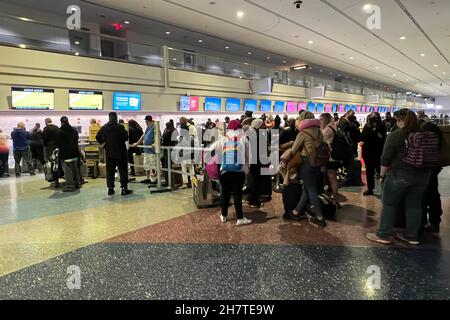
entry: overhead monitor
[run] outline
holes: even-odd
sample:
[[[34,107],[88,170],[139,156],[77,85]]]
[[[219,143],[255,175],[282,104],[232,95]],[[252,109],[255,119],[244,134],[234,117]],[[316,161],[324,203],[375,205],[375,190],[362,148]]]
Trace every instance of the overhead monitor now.
[[[362,106],[358,105],[356,107],[356,112],[361,112],[361,107]]]
[[[298,106],[298,111],[307,110],[307,103],[305,102],[300,102]]]
[[[12,109],[21,110],[54,110],[54,89],[32,88],[26,88],[12,87]]]
[[[101,91],[79,90],[69,90],[69,109],[74,110],[103,110],[103,94]]]
[[[335,112],[333,110],[333,105],[331,104],[325,104],[324,108],[324,112],[329,113]]]
[[[285,102],[283,101],[277,101],[275,102],[274,111],[280,113],[286,112],[285,111]]]
[[[204,110],[207,111],[216,112],[220,112],[222,107],[222,98],[218,97],[206,97],[205,100],[205,105]]]
[[[321,113],[325,112],[324,111],[324,104],[322,103],[317,103],[316,106],[316,112]]]
[[[257,110],[257,100],[252,99],[248,99],[244,101],[244,111],[249,111],[256,112]]]
[[[379,107],[373,107],[373,112],[379,112]]]
[[[180,99],[180,111],[192,112],[199,111],[200,99],[200,97],[196,96],[181,96]]]
[[[241,107],[241,99],[235,98],[227,98],[226,100],[225,109],[226,111],[233,112],[238,112],[242,110]]]
[[[315,108],[316,106],[314,102],[309,102],[307,106],[307,111],[311,112],[315,112]]]
[[[332,107],[332,112],[334,113],[338,112],[339,108],[339,105],[337,104],[333,104]]]
[[[338,112],[341,113],[347,112],[346,111],[346,106],[344,105],[339,105]]]
[[[351,105],[345,105],[345,112],[347,112],[351,110]]]
[[[261,100],[260,103],[260,110],[263,112],[271,112],[272,110],[272,101],[270,100]]]
[[[114,92],[113,95],[113,110],[120,111],[140,111],[142,106],[142,104],[141,106],[142,100],[141,93],[135,92]]]
[[[287,112],[294,113],[298,112],[298,110],[297,103],[295,102],[287,102],[287,106],[286,108]]]

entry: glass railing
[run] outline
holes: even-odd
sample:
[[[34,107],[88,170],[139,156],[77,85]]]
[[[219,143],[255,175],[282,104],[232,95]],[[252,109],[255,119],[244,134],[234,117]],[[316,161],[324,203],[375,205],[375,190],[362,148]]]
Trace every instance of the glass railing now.
[[[106,59],[125,61],[133,63],[162,67],[164,66],[164,47],[129,40],[126,33],[120,36],[114,36],[94,33],[87,30],[73,31],[66,28],[32,20],[23,21],[20,17],[16,17],[0,13],[0,44],[13,45],[33,49]],[[237,57],[235,59],[206,55],[188,51],[169,48],[168,62],[169,68],[251,80],[272,77],[275,83],[293,86],[306,87],[324,86],[327,90],[360,95],[377,95],[381,98],[394,99],[398,98],[396,93],[383,91],[354,82],[345,80],[337,81],[331,76],[314,74],[308,70],[292,71],[286,68],[280,69],[274,66],[253,64],[244,62]]]

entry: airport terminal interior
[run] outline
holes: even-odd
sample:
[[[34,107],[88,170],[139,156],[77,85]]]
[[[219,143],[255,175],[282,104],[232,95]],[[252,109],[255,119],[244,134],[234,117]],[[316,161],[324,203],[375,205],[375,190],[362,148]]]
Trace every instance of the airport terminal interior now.
[[[446,300],[450,299],[450,0],[143,0],[0,0],[0,300],[104,300]]]

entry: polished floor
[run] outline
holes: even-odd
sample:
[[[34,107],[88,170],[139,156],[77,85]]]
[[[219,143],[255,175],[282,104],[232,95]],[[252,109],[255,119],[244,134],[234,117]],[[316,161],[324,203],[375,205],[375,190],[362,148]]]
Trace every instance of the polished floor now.
[[[423,245],[413,248],[401,243],[386,247],[369,242],[365,237],[366,233],[376,229],[380,212],[380,200],[376,197],[362,197],[360,188],[342,189],[348,200],[339,212],[337,220],[324,229],[315,227],[306,222],[287,222],[280,219],[283,212],[280,194],[274,194],[273,200],[261,209],[246,209],[246,215],[255,221],[254,225],[235,227],[234,214],[230,213],[230,221],[225,224],[219,222],[217,208],[198,210],[193,202],[190,190],[182,190],[171,193],[150,194],[145,186],[139,183],[131,184],[136,193],[128,197],[107,197],[103,180],[89,180],[77,194],[65,193],[51,189],[41,176],[0,179],[0,299],[450,299],[450,167],[441,174],[440,185],[443,202],[444,216],[440,235],[427,235]],[[79,266],[81,277],[79,290],[69,290],[67,283],[69,266]],[[367,287],[369,266],[380,267],[380,290]]]

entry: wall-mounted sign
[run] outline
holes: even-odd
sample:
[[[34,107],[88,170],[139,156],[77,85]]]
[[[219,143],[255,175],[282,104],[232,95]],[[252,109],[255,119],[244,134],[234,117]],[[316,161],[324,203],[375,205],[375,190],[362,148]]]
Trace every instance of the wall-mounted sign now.
[[[54,110],[54,89],[32,88],[26,88],[12,87],[12,108],[19,110]]]
[[[225,107],[226,111],[235,112],[241,111],[241,99],[235,98],[227,98],[226,101],[226,105]]]
[[[103,110],[103,95],[101,91],[79,90],[69,90],[69,109],[74,110]]]
[[[184,96],[180,97],[180,111],[199,111],[200,98],[197,96]]]
[[[113,109],[119,111],[137,111],[141,110],[142,99],[140,93],[124,92],[114,92],[113,95]]]
[[[217,97],[206,97],[205,100],[205,106],[204,110],[207,111],[220,112],[222,107],[222,99]]]

